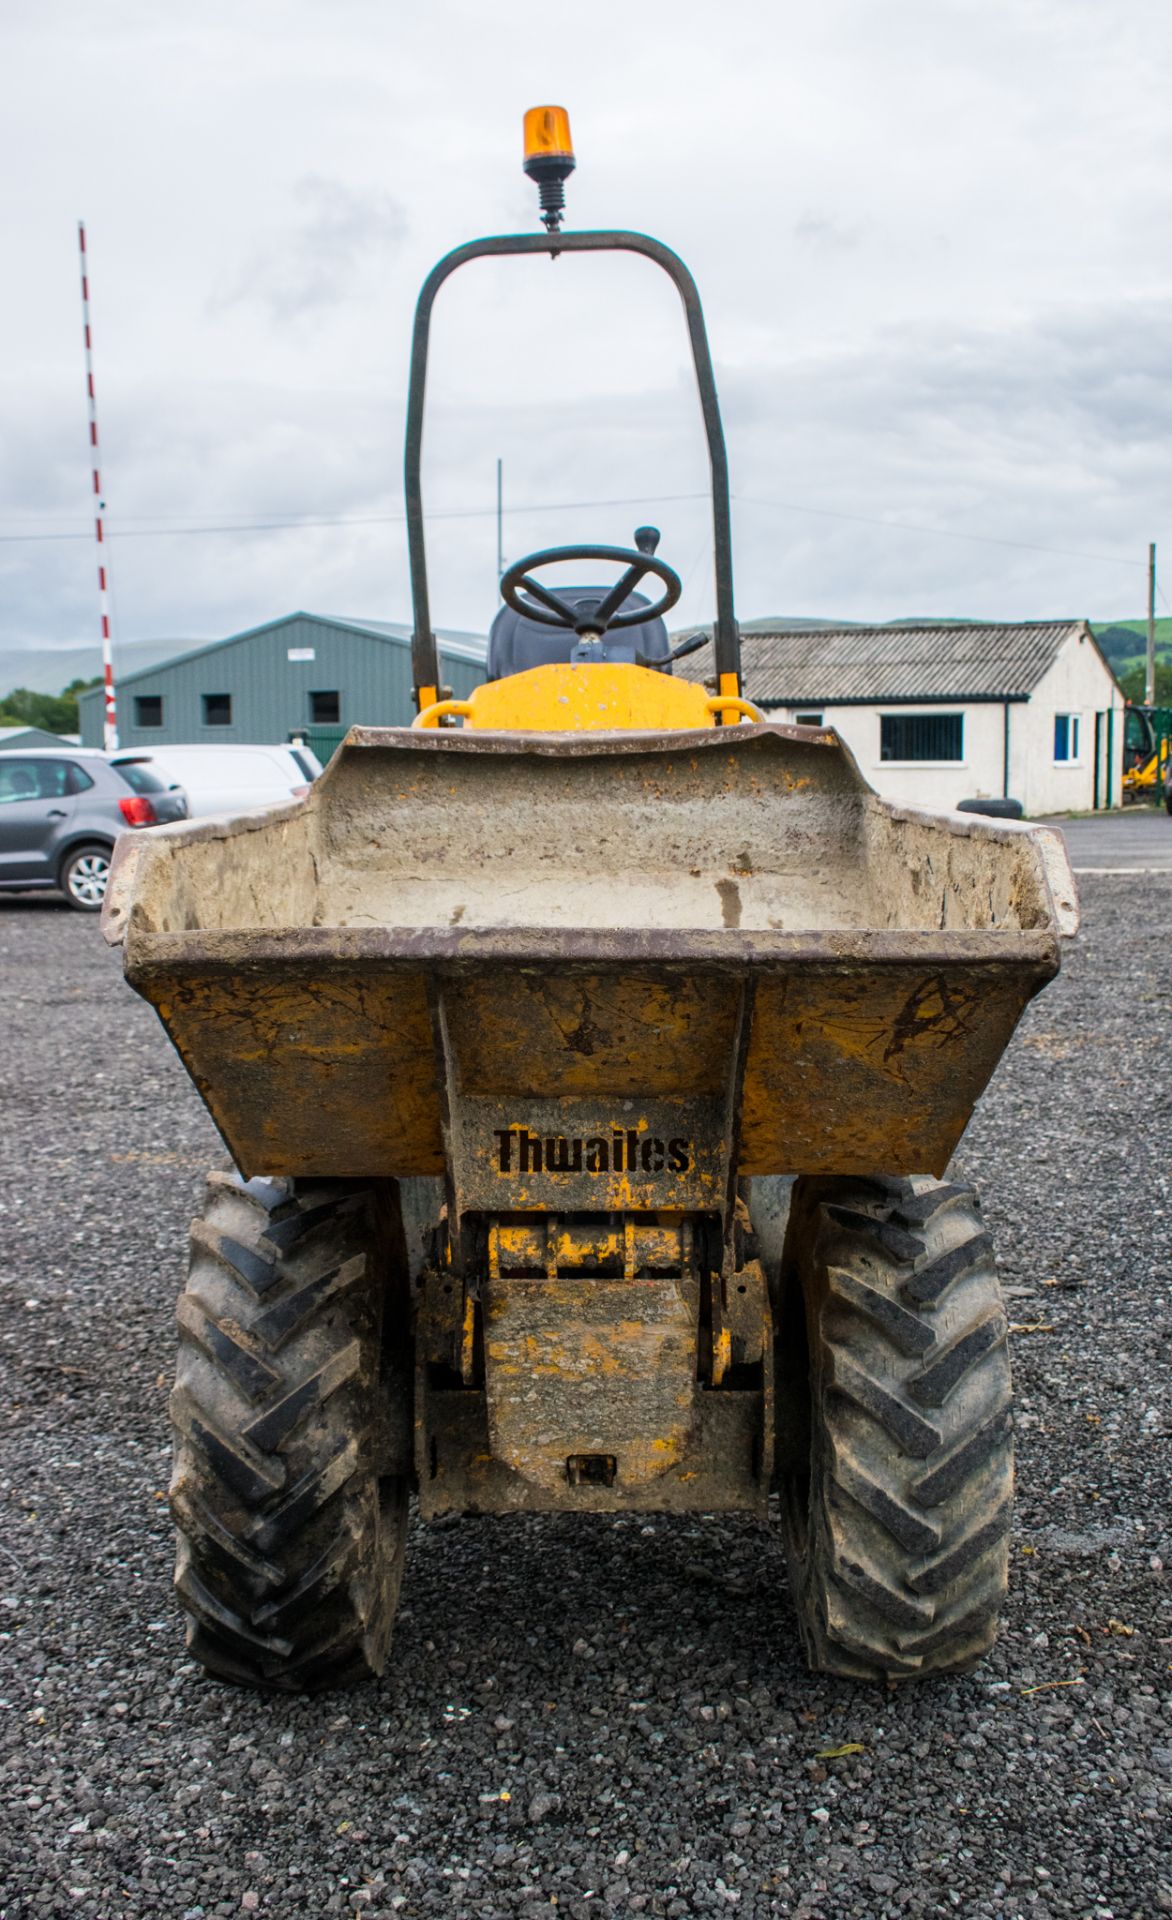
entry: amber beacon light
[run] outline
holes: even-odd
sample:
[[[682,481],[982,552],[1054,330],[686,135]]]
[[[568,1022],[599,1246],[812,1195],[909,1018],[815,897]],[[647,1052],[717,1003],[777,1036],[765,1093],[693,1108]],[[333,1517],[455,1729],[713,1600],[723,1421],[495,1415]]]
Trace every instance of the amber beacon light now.
[[[560,229],[565,204],[564,183],[575,167],[568,114],[564,108],[556,106],[540,106],[528,110],[524,117],[524,171],[539,186],[541,219],[551,233]]]

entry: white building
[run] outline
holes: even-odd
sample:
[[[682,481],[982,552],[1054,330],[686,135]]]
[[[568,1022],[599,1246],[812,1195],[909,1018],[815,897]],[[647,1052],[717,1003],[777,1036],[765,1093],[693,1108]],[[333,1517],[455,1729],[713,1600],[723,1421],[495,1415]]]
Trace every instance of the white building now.
[[[788,631],[767,629],[741,631],[745,695],[777,720],[833,727],[853,753],[865,778],[886,798],[937,809],[978,797],[1020,800],[1027,817],[1121,805],[1124,695],[1085,620],[1057,622],[888,626]],[[680,663],[690,678],[705,679],[713,672],[710,647]]]

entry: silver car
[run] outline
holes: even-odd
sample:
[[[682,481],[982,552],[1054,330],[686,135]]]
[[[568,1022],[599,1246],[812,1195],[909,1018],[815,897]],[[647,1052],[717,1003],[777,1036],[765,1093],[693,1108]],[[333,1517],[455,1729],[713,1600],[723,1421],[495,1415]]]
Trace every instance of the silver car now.
[[[119,833],[187,817],[187,800],[182,788],[170,786],[148,765],[125,759],[115,768],[103,753],[79,748],[0,752],[0,890],[17,891],[39,888],[60,888],[72,908],[95,912],[102,906],[114,843]]]

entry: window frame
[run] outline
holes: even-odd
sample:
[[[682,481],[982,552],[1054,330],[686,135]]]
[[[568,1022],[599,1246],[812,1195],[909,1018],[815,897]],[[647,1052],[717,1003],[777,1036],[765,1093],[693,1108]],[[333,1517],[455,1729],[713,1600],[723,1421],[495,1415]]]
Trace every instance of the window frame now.
[[[165,724],[164,694],[133,695],[134,721],[135,727],[145,730],[162,729]],[[158,719],[146,719],[143,715],[143,707],[148,703],[154,703],[157,707]]]
[[[31,753],[18,753],[6,752],[1,763],[5,771],[12,773],[23,769],[31,773],[37,784],[35,793],[0,793],[0,803],[4,806],[31,802],[36,804],[72,797],[72,761]],[[41,768],[47,767],[58,770],[57,791],[43,791]]]
[[[794,709],[793,725],[821,728],[824,726],[824,710],[803,709],[799,710]]]
[[[34,756],[9,753],[5,754],[3,764],[4,771],[11,774],[22,769],[29,771],[37,783],[37,791],[33,793],[24,793],[0,791],[0,806],[6,806],[29,801],[39,801],[42,797],[39,791],[39,776],[34,772],[32,763]]]
[[[315,726],[334,726],[341,725],[341,689],[312,689],[307,691],[310,719],[309,724]],[[315,711],[315,703],[321,700],[333,700],[335,709],[332,717],[326,717]]]
[[[877,765],[886,768],[953,769],[966,767],[966,745],[965,708],[896,710],[879,713],[879,751]],[[887,722],[911,723],[916,721],[927,722],[956,721],[959,726],[959,753],[945,757],[931,756],[884,755],[884,729]]]
[[[201,725],[209,729],[221,729],[234,725],[233,695],[231,692],[218,691],[213,693],[201,693]],[[227,703],[227,710],[224,717],[211,718],[210,705],[213,701],[218,702],[222,701]]]
[[[113,762],[113,770],[134,793],[147,796],[170,791],[173,783],[169,783],[150,761],[138,759],[130,759]]]
[[[1070,710],[1054,713],[1053,744],[1053,765],[1062,767],[1082,765],[1081,746],[1082,742],[1081,711]],[[1066,733],[1065,740],[1067,751],[1060,755],[1058,750],[1059,742],[1059,726],[1065,722]]]

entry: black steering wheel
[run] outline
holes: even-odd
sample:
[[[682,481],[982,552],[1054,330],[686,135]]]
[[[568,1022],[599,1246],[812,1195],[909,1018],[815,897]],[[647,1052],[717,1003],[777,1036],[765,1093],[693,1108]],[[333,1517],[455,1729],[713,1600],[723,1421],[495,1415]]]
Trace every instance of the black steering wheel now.
[[[679,601],[683,587],[677,574],[654,554],[659,532],[653,528],[638,528],[635,537],[637,551],[602,545],[569,546],[539,551],[526,556],[509,567],[499,582],[503,602],[523,617],[546,626],[593,634],[644,624],[661,616]],[[575,605],[531,577],[531,570],[558,562],[607,560],[625,566],[625,571],[604,596]],[[642,579],[650,573],[663,583],[665,592],[656,604],[622,613],[617,610]],[[521,588],[530,598],[522,599]]]

